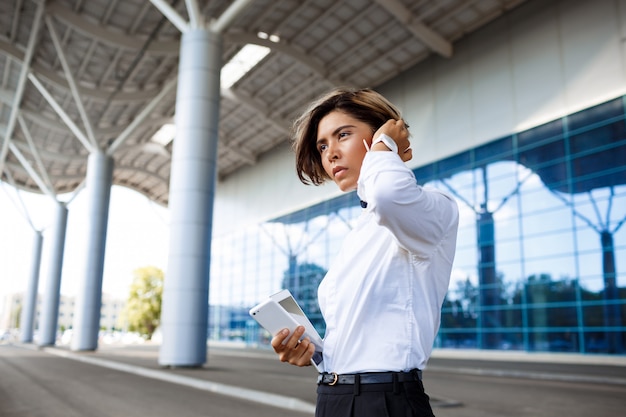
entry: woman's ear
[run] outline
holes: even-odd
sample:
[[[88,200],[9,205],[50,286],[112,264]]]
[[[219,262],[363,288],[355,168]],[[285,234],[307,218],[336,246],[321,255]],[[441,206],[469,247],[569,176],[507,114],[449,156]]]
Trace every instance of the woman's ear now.
[[[363,139],[363,142],[367,151],[369,152],[370,149],[372,144],[374,134],[378,129],[372,126],[370,126],[371,130],[371,134],[370,136]]]

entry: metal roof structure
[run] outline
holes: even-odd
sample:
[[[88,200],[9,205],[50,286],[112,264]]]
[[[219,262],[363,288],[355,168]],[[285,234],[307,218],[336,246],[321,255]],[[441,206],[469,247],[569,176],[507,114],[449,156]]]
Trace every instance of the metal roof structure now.
[[[88,154],[97,148],[114,156],[113,184],[130,187],[160,204],[167,205],[172,145],[153,142],[152,137],[165,122],[173,123],[181,25],[221,25],[224,64],[248,43],[271,47],[271,52],[234,85],[222,90],[218,150],[218,175],[221,180],[244,166],[254,165],[261,155],[288,141],[292,121],[314,97],[334,86],[344,85],[374,88],[434,54],[452,58],[455,42],[525,1],[519,0],[128,0],[3,0],[0,4],[0,165],[2,180],[21,189],[55,196],[79,190],[85,178]]]

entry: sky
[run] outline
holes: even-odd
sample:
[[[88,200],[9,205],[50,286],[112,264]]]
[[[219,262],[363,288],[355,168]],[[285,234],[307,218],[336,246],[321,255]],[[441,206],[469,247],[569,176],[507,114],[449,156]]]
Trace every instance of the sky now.
[[[111,193],[103,286],[103,292],[123,299],[127,297],[134,270],[146,266],[156,266],[166,272],[167,262],[167,251],[169,243],[168,210],[152,202],[146,197],[125,187],[114,186]],[[54,202],[51,197],[18,191],[6,183],[0,183],[0,307],[6,294],[26,291],[30,276],[34,234],[33,229],[23,214],[22,201],[35,228],[42,230],[44,236],[38,292],[42,293],[48,278],[48,249],[54,213]],[[83,190],[68,205],[68,219],[61,285],[61,293],[65,295],[76,295],[79,282],[84,269],[84,248],[87,240],[84,214],[86,207],[86,194]],[[68,196],[60,196],[58,200],[65,201]]]

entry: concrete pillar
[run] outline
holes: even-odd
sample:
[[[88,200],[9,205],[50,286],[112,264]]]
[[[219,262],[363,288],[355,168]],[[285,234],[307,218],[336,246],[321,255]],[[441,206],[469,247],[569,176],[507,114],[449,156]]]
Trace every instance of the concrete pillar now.
[[[52,236],[46,247],[50,251],[48,275],[43,295],[38,344],[41,346],[50,346],[55,344],[56,340],[60,294],[61,279],[68,212],[65,204],[58,202],[55,215],[55,222],[52,231]]]
[[[20,341],[23,343],[31,343],[33,340],[33,333],[36,314],[37,300],[41,259],[43,236],[41,231],[35,231],[34,236],[30,271],[31,271],[26,293],[23,302],[20,321]]]
[[[169,200],[170,220],[170,235],[168,268],[165,276],[161,325],[163,336],[159,359],[160,364],[166,366],[197,367],[205,363],[207,353],[208,300],[210,253],[213,207],[217,170],[217,149],[220,96],[221,36],[208,30],[196,29],[182,34],[176,109],[176,120],[177,134],[173,147]]]
[[[84,272],[80,279],[74,314],[71,349],[75,351],[92,350],[97,350],[99,331],[105,249],[113,168],[113,159],[100,151],[91,153],[88,162],[86,184],[88,206],[86,214],[88,222],[85,232],[84,254],[76,254],[84,259]]]

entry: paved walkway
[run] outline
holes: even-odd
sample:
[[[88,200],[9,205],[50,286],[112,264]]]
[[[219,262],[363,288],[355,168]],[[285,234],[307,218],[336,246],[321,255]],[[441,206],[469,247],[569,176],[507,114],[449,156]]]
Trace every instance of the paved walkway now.
[[[209,360],[202,368],[168,368],[158,365],[158,345],[147,344],[126,346],[104,346],[96,352],[72,352],[67,349],[55,347],[43,348],[45,352],[62,357],[162,381],[168,382],[261,404],[308,413],[314,413],[315,391],[315,379],[317,375],[311,368],[299,368],[280,363],[271,351],[236,348],[209,348]]]
[[[0,415],[8,417],[59,416],[131,416],[135,410],[146,409],[128,398],[120,399],[119,392],[132,393],[131,398],[150,398],[152,408],[151,417],[172,415],[170,409],[184,396],[186,402],[178,405],[177,417],[204,415],[225,417],[253,414],[257,417],[298,416],[314,414],[316,373],[313,368],[299,368],[280,363],[272,352],[268,350],[210,344],[207,364],[200,368],[165,368],[158,365],[158,345],[150,344],[124,345],[103,345],[95,352],[72,352],[66,347],[39,348],[33,345],[0,345]],[[425,373],[425,384],[437,416],[448,417],[530,416],[535,417],[558,415],[579,416],[614,416],[622,413],[626,389],[626,356],[553,354],[530,354],[522,352],[497,352],[436,350]],[[93,404],[113,403],[117,412],[94,414]],[[108,369],[107,377],[117,382],[103,385],[96,369]],[[88,401],[75,406],[73,392],[79,390]],[[53,380],[65,381],[74,388],[70,392],[53,384]],[[34,390],[27,399],[20,400],[19,396],[30,390],[38,385],[46,394]],[[45,398],[46,404],[39,406],[35,404],[34,398]],[[525,395],[540,395],[535,400],[527,401]],[[3,400],[2,393],[8,391],[15,394]],[[82,380],[90,380],[89,384],[75,384]],[[59,414],[51,414],[50,409],[58,410]]]

